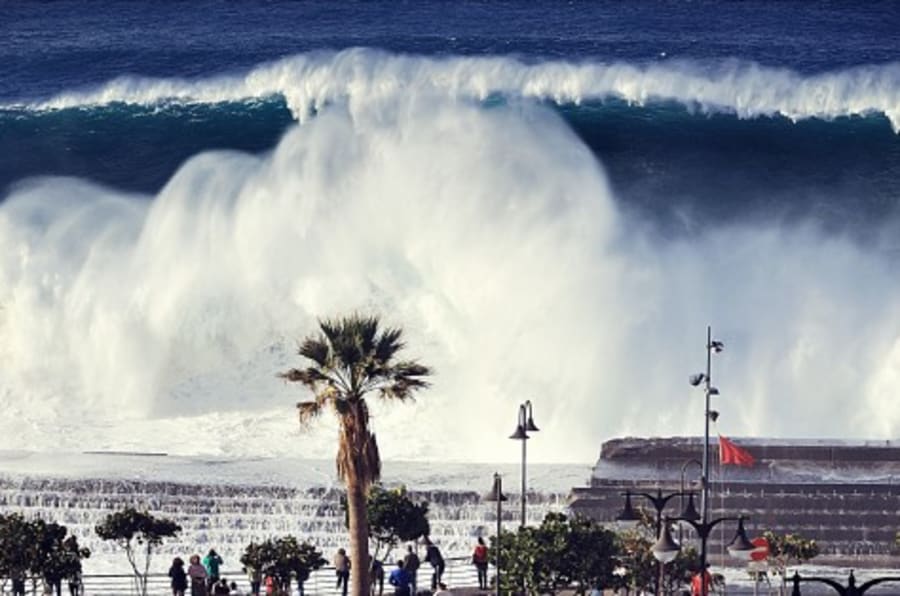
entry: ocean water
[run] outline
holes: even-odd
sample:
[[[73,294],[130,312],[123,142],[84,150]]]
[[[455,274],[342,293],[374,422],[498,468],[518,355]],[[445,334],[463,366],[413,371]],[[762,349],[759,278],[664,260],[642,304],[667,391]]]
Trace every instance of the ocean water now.
[[[530,398],[541,433],[528,443],[532,461],[592,463],[605,437],[702,433],[702,398],[685,380],[705,365],[706,325],[728,346],[713,364],[720,432],[730,436],[895,438],[900,420],[900,285],[896,262],[900,241],[900,66],[897,3],[667,2],[177,2],[92,4],[66,1],[6,4],[0,21],[0,377],[0,448],[38,451],[143,450],[185,455],[330,457],[334,449],[334,421],[298,430],[292,405],[305,394],[275,379],[276,373],[298,364],[294,346],[323,317],[361,309],[407,330],[408,354],[436,367],[433,386],[412,407],[376,403],[374,423],[386,459],[517,462],[520,444],[508,440],[518,404]]]

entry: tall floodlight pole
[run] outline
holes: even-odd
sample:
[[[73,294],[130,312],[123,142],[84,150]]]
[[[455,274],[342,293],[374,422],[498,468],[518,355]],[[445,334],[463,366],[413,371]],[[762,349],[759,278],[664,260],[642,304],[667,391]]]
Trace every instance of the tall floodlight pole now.
[[[690,382],[694,387],[703,383],[705,391],[704,426],[704,435],[702,465],[701,500],[701,525],[707,524],[709,519],[709,432],[710,419],[718,418],[718,413],[710,410],[710,396],[719,394],[719,390],[711,384],[711,357],[713,352],[720,353],[724,347],[724,343],[712,339],[711,326],[708,325],[706,349],[707,353],[706,372],[690,376]],[[707,547],[706,540],[702,540],[700,557],[701,573],[706,573],[707,555]],[[704,581],[700,583],[703,585],[702,596],[707,596],[708,591]]]
[[[527,476],[527,469],[526,444],[529,437],[527,432],[535,432],[539,431],[534,422],[531,401],[527,400],[518,407],[517,428],[509,438],[515,440],[521,440],[521,487],[522,491],[521,496],[521,516],[520,527],[526,526]]]

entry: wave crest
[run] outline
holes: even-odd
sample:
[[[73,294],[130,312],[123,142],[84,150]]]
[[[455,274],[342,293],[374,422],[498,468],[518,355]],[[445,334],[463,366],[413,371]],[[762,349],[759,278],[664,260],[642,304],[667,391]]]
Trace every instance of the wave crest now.
[[[531,64],[509,57],[459,57],[437,58],[391,54],[371,49],[355,49],[338,52],[302,54],[259,66],[246,73],[192,80],[120,77],[94,89],[67,92],[26,106],[33,109],[59,109],[116,103],[153,104],[172,101],[210,103],[283,96],[297,119],[301,121],[330,102],[345,101],[351,104],[389,99],[399,95],[433,93],[459,99],[484,100],[493,96],[546,100],[564,104],[592,100],[617,99],[638,105],[670,100],[704,113],[730,113],[742,118],[779,115],[795,121],[809,118],[832,119],[840,117],[884,114],[896,132],[900,132],[900,63],[861,66],[845,70],[807,76],[785,69],[767,67],[751,62],[732,60],[707,63],[674,60],[647,64],[551,61]]]

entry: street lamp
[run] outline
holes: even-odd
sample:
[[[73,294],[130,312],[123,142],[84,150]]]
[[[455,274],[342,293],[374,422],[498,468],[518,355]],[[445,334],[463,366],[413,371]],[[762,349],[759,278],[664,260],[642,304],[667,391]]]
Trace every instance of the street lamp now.
[[[534,422],[532,412],[532,405],[529,399],[519,406],[517,424],[517,428],[509,438],[515,440],[520,440],[522,445],[522,460],[521,483],[522,487],[521,506],[521,519],[520,526],[524,527],[526,523],[526,441],[529,439],[528,432],[535,432],[539,431]]]
[[[701,540],[701,553],[706,552],[708,538],[713,528],[723,521],[737,521],[738,525],[735,536],[727,547],[729,554],[734,557],[746,561],[750,561],[752,551],[756,548],[748,539],[744,526],[745,516],[738,517],[721,517],[708,522],[704,521],[698,521],[687,518],[666,518],[662,534],[657,542],[652,548],[654,556],[660,561],[673,559],[680,550],[680,545],[673,540],[668,526],[670,521],[684,521],[690,524],[694,528]],[[705,559],[701,558],[700,572],[701,595],[706,596],[708,593],[708,587],[706,578],[707,568]]]
[[[680,489],[683,494],[685,491],[685,479],[687,467],[691,465],[694,465],[700,468],[702,475],[702,464],[699,460],[691,458],[682,463],[680,481]],[[681,524],[679,524],[678,533],[678,539],[681,543],[683,536]],[[700,519],[701,517],[694,508],[693,515],[694,519]],[[682,496],[681,503],[682,509],[685,509],[684,500]],[[691,492],[691,501],[693,501],[693,492]],[[691,502],[689,506],[693,508],[693,502]],[[682,517],[686,517],[683,513]]]
[[[636,522],[640,519],[633,509],[631,502],[632,495],[646,499],[652,504],[656,512],[655,526],[657,539],[661,541],[667,534],[669,542],[672,542],[668,527],[662,528],[662,513],[669,501],[674,498],[688,496],[688,503],[682,511],[681,518],[686,519],[698,520],[700,517],[694,505],[693,492],[674,492],[663,496],[662,489],[657,489],[656,496],[650,493],[626,491],[624,494],[626,498],[624,509],[616,518],[619,522]],[[666,553],[658,556],[654,546],[653,553],[659,564],[656,582],[656,593],[661,594],[662,581],[664,570],[664,565],[674,559],[677,554],[677,548],[669,557]]]
[[[856,579],[852,570],[850,571],[847,587],[834,580],[826,578],[814,577],[801,577],[796,571],[790,580],[793,582],[792,596],[801,596],[800,587],[799,585],[801,581],[823,583],[833,588],[836,592],[842,596],[862,596],[869,588],[885,582],[896,582],[900,581],[900,577],[882,577],[873,579],[866,582],[859,586],[856,586]]]
[[[507,497],[502,492],[502,479],[499,473],[494,472],[493,485],[491,490],[482,497],[485,502],[496,502],[497,506],[496,516],[497,518],[497,539],[495,549],[496,589],[496,596],[501,596],[500,577],[500,548],[502,525],[502,502],[506,501]]]
[[[709,425],[711,418],[714,422],[718,417],[718,412],[710,410],[710,396],[719,395],[719,390],[711,384],[711,354],[721,352],[724,348],[723,342],[712,339],[711,326],[707,327],[707,342],[706,347],[707,353],[706,372],[690,375],[689,380],[690,384],[694,386],[704,385],[705,401],[703,457],[702,465],[701,502],[701,524],[710,528],[716,523],[708,523],[709,515]],[[707,561],[707,543],[705,537],[701,541],[701,572],[705,573]],[[706,582],[702,581],[703,586],[702,595],[707,596]]]

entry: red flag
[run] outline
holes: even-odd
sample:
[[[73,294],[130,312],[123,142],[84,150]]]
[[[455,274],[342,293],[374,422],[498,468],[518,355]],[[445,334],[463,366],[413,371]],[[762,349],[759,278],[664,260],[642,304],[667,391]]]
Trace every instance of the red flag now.
[[[719,435],[719,442],[720,460],[721,464],[726,465],[731,464],[741,466],[753,466],[756,460],[749,452],[735,444],[723,436]]]

